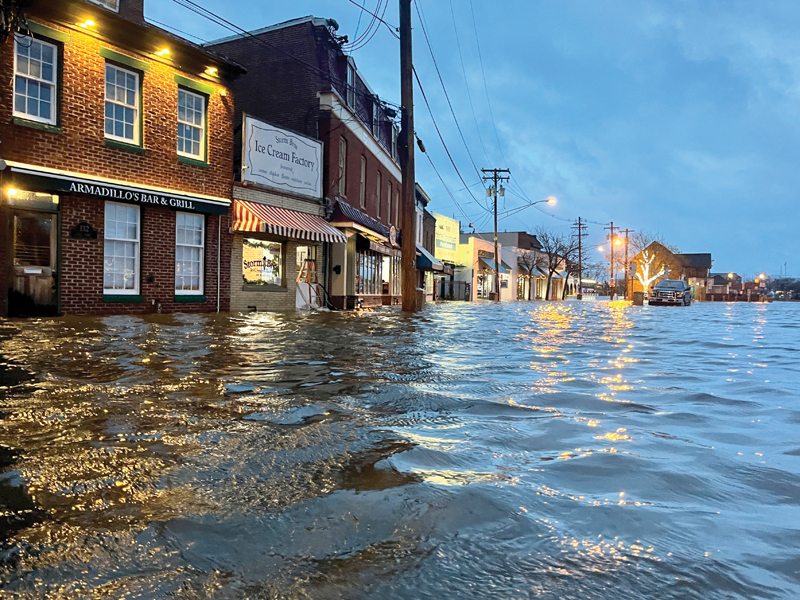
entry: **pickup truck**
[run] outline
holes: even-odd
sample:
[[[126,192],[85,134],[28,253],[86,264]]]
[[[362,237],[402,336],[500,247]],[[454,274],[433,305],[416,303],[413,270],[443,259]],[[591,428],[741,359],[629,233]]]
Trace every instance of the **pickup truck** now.
[[[684,280],[667,280],[660,280],[652,289],[649,296],[649,305],[675,305],[690,306],[692,299],[692,288]]]

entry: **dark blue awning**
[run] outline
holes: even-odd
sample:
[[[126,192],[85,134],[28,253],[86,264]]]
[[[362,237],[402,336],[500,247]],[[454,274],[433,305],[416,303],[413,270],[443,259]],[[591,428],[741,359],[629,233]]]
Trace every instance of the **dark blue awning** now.
[[[416,265],[418,269],[436,271],[442,271],[444,267],[442,263],[433,256],[433,255],[420,245],[416,245],[416,252],[419,254],[416,259]]]

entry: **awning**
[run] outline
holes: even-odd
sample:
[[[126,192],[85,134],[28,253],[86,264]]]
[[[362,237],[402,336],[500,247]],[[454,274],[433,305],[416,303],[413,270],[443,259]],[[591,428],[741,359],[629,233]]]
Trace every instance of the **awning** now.
[[[381,241],[386,241],[390,236],[390,228],[386,226],[354,207],[339,199],[336,199],[333,209],[333,214],[331,218],[331,223],[338,226],[346,227],[350,225],[359,225],[377,234],[383,238]]]
[[[518,269],[521,275],[524,276],[530,276],[530,270],[524,265],[520,263],[518,263]]]
[[[494,273],[495,267],[495,263],[492,259],[491,264],[483,258],[479,258],[481,270],[486,270]],[[507,268],[502,265],[506,264],[501,262],[499,270],[499,274],[508,274],[511,272]]]
[[[532,274],[535,277],[542,277],[547,278],[548,275],[547,272],[540,267],[536,266],[538,267],[534,267]]]
[[[416,265],[418,269],[436,271],[443,271],[443,264],[438,260],[428,251],[423,247],[417,243],[416,250],[419,255],[416,260]]]
[[[506,269],[509,271],[507,272],[511,272],[512,268],[504,261],[501,258],[501,266]]]
[[[329,224],[319,216],[254,202],[239,200],[234,201],[234,218],[232,230],[242,232],[255,232],[266,233],[278,236],[319,242],[346,243],[348,237]]]

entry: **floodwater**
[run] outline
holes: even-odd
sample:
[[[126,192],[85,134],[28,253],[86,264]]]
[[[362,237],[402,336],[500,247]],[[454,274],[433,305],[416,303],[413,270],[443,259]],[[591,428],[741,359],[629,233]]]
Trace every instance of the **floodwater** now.
[[[396,312],[295,315],[160,315],[133,317],[0,320],[0,596],[10,598],[359,599],[363,598],[736,599],[800,597],[800,304],[695,303],[689,308],[643,307],[597,301],[556,303],[440,304],[412,318]]]

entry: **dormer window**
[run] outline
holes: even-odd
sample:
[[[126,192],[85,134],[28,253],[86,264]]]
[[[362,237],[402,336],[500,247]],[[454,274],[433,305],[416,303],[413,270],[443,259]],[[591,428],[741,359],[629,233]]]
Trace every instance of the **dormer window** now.
[[[347,80],[346,101],[349,107],[353,108],[355,105],[355,70],[353,66],[348,63],[347,68]]]
[[[380,106],[377,99],[373,100],[372,123],[372,131],[374,136],[379,140],[380,128]]]

